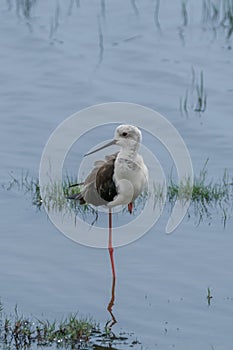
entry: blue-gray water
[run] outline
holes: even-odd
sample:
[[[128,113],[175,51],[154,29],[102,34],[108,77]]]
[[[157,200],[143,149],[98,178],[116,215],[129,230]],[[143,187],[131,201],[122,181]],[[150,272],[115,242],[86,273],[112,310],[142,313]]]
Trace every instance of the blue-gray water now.
[[[98,1],[63,2],[56,1],[46,2],[38,0],[33,8],[29,18],[25,18],[21,9],[17,10],[14,1],[2,1],[0,5],[0,78],[0,121],[1,183],[8,182],[10,172],[20,176],[22,169],[29,170],[30,174],[37,176],[42,150],[52,131],[67,117],[78,110],[95,104],[112,101],[122,101],[138,103],[155,109],[165,116],[178,130],[188,146],[196,174],[208,158],[208,177],[218,180],[226,167],[233,174],[232,151],[232,97],[233,91],[231,42],[220,27],[215,35],[209,24],[204,25],[201,21],[202,1],[187,1],[188,26],[182,28],[181,1],[161,1],[159,16],[160,30],[156,25],[154,17],[156,1],[120,1],[116,2]],[[158,224],[144,237],[133,244],[115,251],[117,274],[116,297],[114,311],[118,322],[113,331],[133,331],[146,349],[168,349],[173,347],[181,349],[228,349],[232,346],[233,284],[232,274],[233,254],[232,220],[223,228],[220,217],[214,212],[213,219],[196,226],[194,218],[186,218],[172,235],[165,236],[164,229],[169,214],[165,212]],[[103,324],[110,318],[105,308],[110,300],[111,284],[111,274],[108,253],[104,250],[87,248],[72,242],[59,233],[46,216],[33,208],[29,197],[22,192],[1,190],[0,296],[7,310],[12,310],[16,302],[24,314],[43,315],[49,318],[58,318],[78,310],[81,315],[90,315]],[[202,70],[204,75],[204,85],[207,95],[207,110],[200,116],[191,111],[189,117],[181,115],[179,105],[191,83],[193,66],[198,79]],[[168,174],[173,164],[163,154],[163,150],[158,150],[158,157]],[[206,298],[210,286],[213,297],[209,308]],[[82,150],[77,152],[77,163],[81,160]],[[178,35],[183,29],[183,39]]]

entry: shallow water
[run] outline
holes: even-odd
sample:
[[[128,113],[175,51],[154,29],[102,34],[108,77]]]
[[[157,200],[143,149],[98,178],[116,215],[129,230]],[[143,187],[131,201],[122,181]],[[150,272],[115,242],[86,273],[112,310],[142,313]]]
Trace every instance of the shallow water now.
[[[122,1],[115,3],[85,1],[66,3],[38,1],[32,9],[30,18],[25,18],[21,10],[17,11],[14,1],[0,2],[1,85],[0,92],[1,183],[9,182],[9,171],[20,177],[22,169],[29,170],[30,174],[37,176],[42,151],[52,131],[67,117],[76,111],[94,104],[112,101],[122,101],[138,103],[154,109],[164,115],[177,129],[185,140],[191,155],[195,173],[199,172],[208,157],[208,177],[217,181],[226,167],[233,174],[232,151],[232,57],[231,42],[219,28],[215,34],[209,25],[201,23],[201,1],[189,1],[187,5],[188,15],[188,26],[182,28],[181,2],[164,0],[160,5],[159,19],[160,29],[156,26],[154,18],[155,1]],[[207,220],[197,226],[193,217],[185,219],[172,235],[165,235],[164,231],[169,214],[166,210],[157,225],[138,241],[115,251],[115,260],[117,271],[116,298],[113,310],[118,322],[114,327],[114,332],[133,332],[145,348],[152,349],[209,349],[214,348],[229,349],[232,343],[231,324],[233,309],[232,249],[233,241],[231,228],[232,220],[223,228],[219,215],[214,210],[212,220]],[[44,214],[31,207],[30,196],[16,190],[6,191],[2,189],[0,198],[1,212],[1,230],[0,261],[1,281],[0,296],[7,310],[12,311],[16,302],[23,313],[56,319],[78,310],[81,315],[90,315],[103,324],[110,318],[106,308],[111,296],[111,274],[108,254],[106,250],[89,248],[74,243],[60,234]],[[193,66],[198,77],[203,70],[205,88],[207,95],[207,110],[200,115],[191,111],[188,117],[180,115],[179,102],[191,84]],[[168,177],[173,164],[165,150],[160,146],[151,144]],[[77,168],[85,149],[81,146],[75,149],[66,165],[73,173]],[[206,298],[209,286],[213,296],[209,308]],[[106,135],[99,133],[95,138],[96,143],[104,140]],[[149,145],[151,141],[145,134],[144,142]],[[183,29],[183,40],[178,34]]]

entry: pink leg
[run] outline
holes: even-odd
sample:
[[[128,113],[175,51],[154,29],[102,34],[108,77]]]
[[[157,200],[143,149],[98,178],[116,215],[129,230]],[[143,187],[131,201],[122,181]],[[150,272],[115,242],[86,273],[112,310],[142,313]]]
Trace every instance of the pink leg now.
[[[115,280],[116,275],[115,274],[115,270],[114,259],[113,254],[114,250],[112,246],[112,213],[110,208],[109,211],[109,238],[108,247],[110,258],[112,270],[112,275]]]
[[[114,315],[112,310],[114,305],[115,299],[115,286],[116,280],[114,276],[112,279],[112,285],[111,298],[109,303],[107,309],[109,312],[111,316],[111,321],[108,321],[106,325],[111,331],[112,326],[116,323],[117,323],[117,321]]]
[[[133,202],[130,202],[128,205],[128,210],[130,213],[131,214],[132,214],[133,208]]]

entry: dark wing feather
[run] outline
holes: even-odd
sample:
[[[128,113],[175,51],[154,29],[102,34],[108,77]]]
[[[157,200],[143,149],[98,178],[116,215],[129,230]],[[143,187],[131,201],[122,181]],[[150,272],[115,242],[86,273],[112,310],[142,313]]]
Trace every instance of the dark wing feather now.
[[[83,190],[78,194],[68,198],[72,199],[79,200],[80,204],[90,203],[96,206],[103,205],[113,200],[117,193],[115,185],[113,181],[114,164],[118,153],[114,153],[116,154],[109,155],[105,157],[105,161],[101,160],[95,162],[95,167],[87,177],[85,180]]]
[[[99,169],[96,176],[96,187],[97,191],[101,198],[108,202],[112,201],[117,194],[117,192],[115,184],[113,180],[114,169],[114,165],[116,157],[108,157],[108,159]]]

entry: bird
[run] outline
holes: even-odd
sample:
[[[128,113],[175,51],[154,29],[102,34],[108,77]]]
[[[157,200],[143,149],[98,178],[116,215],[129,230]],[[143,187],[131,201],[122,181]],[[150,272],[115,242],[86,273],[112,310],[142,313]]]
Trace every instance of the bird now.
[[[72,187],[79,185],[83,186],[79,194],[68,196],[68,199],[78,200],[81,205],[86,203],[96,206],[106,206],[109,210],[109,242],[108,246],[111,260],[113,276],[115,277],[115,270],[113,257],[112,236],[112,208],[121,205],[127,205],[130,213],[132,213],[134,200],[144,191],[148,182],[148,169],[144,162],[143,158],[138,152],[142,138],[141,131],[136,126],[123,124],[118,126],[115,131],[113,140],[102,146],[84,155],[86,157],[112,145],[116,145],[121,148],[118,152],[105,156],[105,160],[98,160],[94,163],[94,167],[83,183],[76,184],[69,186]]]

